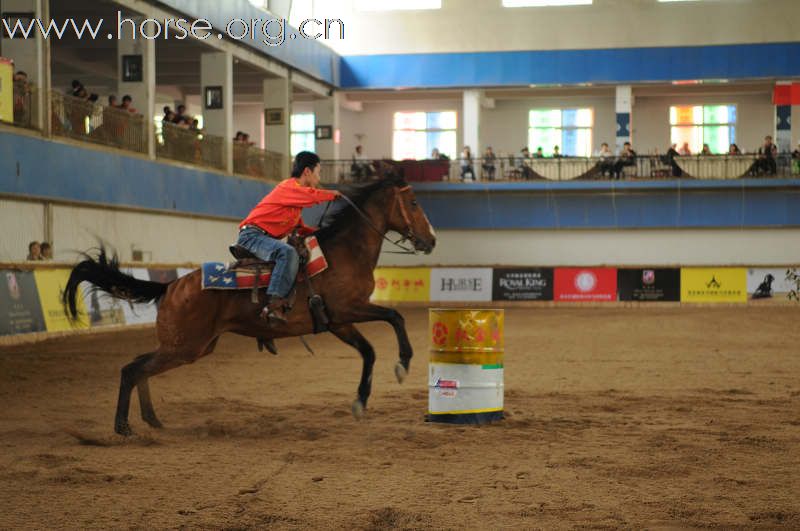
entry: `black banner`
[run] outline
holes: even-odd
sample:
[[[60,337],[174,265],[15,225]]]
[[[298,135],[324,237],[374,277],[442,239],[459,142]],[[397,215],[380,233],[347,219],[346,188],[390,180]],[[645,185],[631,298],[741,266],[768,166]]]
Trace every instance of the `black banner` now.
[[[33,272],[26,271],[0,270],[0,335],[5,335],[45,331],[45,323]]]
[[[620,301],[680,301],[680,269],[618,269],[618,292]]]
[[[547,268],[516,268],[512,269],[493,269],[492,300],[537,300],[548,301],[553,300],[553,269]]]

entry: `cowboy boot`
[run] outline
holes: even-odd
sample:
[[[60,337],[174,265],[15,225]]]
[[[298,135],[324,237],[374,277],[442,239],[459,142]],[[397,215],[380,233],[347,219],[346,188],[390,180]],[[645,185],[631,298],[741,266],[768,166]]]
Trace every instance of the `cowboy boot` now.
[[[289,321],[285,313],[285,308],[287,304],[287,300],[283,298],[270,294],[267,305],[262,310],[260,315],[262,319],[273,321],[279,324],[285,324]]]

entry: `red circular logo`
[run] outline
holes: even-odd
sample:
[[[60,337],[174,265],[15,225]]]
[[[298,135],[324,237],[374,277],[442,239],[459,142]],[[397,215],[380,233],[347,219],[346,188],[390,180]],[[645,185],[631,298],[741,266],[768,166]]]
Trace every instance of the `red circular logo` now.
[[[440,322],[434,324],[432,332],[433,334],[432,340],[434,344],[441,346],[445,344],[448,335],[448,331],[447,326]]]
[[[377,288],[382,290],[387,288],[388,286],[388,282],[385,278],[381,277],[379,278],[378,278],[376,282]]]

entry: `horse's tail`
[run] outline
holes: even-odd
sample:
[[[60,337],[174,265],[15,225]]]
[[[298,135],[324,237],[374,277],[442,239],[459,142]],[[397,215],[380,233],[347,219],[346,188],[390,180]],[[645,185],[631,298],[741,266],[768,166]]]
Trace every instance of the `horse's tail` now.
[[[132,302],[144,303],[158,299],[165,294],[169,284],[140,280],[119,270],[119,259],[115,253],[109,260],[105,248],[101,244],[96,259],[87,253],[82,256],[86,258],[73,268],[65,288],[61,295],[64,311],[68,318],[73,321],[78,318],[76,299],[79,283],[86,281],[94,285],[91,289],[105,291],[114,297]]]

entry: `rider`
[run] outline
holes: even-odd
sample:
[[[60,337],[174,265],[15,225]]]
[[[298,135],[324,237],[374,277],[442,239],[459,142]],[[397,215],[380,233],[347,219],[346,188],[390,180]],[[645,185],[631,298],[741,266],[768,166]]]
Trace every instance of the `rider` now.
[[[237,244],[246,249],[262,261],[275,261],[267,291],[268,301],[261,313],[262,318],[271,319],[285,323],[287,319],[283,311],[299,268],[299,258],[296,249],[280,240],[288,235],[296,228],[299,236],[306,236],[313,233],[315,229],[304,224],[301,215],[302,208],[333,200],[341,196],[338,191],[319,189],[320,175],[320,157],[313,152],[302,151],[296,155],[292,171],[291,178],[282,181],[267,195],[258,204],[241,223]]]

